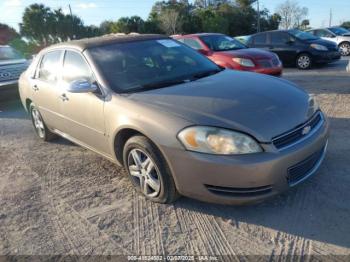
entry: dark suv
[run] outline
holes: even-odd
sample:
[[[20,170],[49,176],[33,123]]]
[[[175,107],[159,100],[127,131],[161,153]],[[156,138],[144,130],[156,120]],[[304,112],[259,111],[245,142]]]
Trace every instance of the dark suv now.
[[[307,69],[311,68],[312,64],[316,63],[320,64],[332,62],[340,59],[341,55],[336,44],[330,41],[324,40],[309,33],[294,29],[290,30],[280,30],[263,32],[252,35],[247,44],[249,47],[262,48],[276,53],[282,61],[284,65],[295,65],[300,69]]]
[[[17,83],[21,73],[25,71],[29,64],[28,62],[21,54],[11,47],[6,45],[0,45],[0,100],[7,100],[11,96],[18,95]]]

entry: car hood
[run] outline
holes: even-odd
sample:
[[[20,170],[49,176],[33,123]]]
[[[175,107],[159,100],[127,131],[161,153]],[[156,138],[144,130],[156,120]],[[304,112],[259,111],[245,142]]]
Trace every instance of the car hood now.
[[[26,59],[14,59],[10,60],[0,60],[0,66],[5,65],[19,64],[23,64],[28,63]]]
[[[218,74],[195,81],[166,88],[151,90],[132,94],[128,97],[138,103],[144,103],[156,108],[156,111],[166,112],[176,115],[197,125],[217,126],[249,133],[261,142],[270,142],[272,138],[294,128],[307,120],[312,114],[309,109],[309,95],[288,81],[277,78],[254,73],[238,72],[231,70],[224,70]]]
[[[247,58],[254,59],[271,59],[275,57],[276,56],[272,53],[261,49],[253,48],[247,48],[243,49],[228,51],[219,52],[221,53],[230,55],[233,57]]]

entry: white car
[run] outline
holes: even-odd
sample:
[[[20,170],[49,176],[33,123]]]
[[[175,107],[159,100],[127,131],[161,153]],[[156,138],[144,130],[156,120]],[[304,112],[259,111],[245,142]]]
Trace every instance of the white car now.
[[[339,48],[339,50],[342,56],[346,56],[350,55],[350,31],[342,27],[332,27],[328,28],[314,29],[307,31],[310,33],[316,36],[333,42],[337,44]]]

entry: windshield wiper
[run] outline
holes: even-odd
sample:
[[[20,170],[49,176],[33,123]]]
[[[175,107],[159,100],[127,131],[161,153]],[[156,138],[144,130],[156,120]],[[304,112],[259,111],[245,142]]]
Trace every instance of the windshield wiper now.
[[[143,90],[155,89],[160,88],[167,87],[175,85],[185,83],[190,81],[187,79],[176,79],[174,80],[169,80],[152,83],[142,85],[140,89],[140,91]]]

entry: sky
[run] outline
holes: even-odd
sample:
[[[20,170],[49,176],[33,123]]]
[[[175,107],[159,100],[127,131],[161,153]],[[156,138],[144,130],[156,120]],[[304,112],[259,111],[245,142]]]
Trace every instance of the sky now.
[[[13,27],[18,30],[18,24],[21,20],[25,7],[33,3],[42,3],[52,8],[56,8],[61,7],[65,13],[69,13],[68,5],[71,4],[72,12],[80,17],[86,25],[98,25],[105,20],[117,20],[123,16],[128,16],[137,15],[145,19],[147,18],[152,6],[157,0],[0,0],[0,23],[5,23]],[[342,22],[350,20],[350,0],[295,0],[302,6],[309,8],[309,18],[312,27],[317,27],[328,26],[329,23],[330,9],[332,9],[333,17],[333,21],[332,25],[337,25]],[[284,2],[284,0],[259,0],[261,8],[267,7],[271,13],[275,12],[278,5]]]

